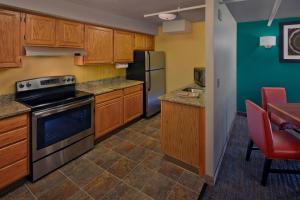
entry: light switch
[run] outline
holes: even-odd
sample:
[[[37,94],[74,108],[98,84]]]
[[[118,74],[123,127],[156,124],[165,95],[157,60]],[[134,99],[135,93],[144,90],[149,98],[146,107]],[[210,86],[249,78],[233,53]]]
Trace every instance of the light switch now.
[[[220,88],[220,78],[217,78],[217,88]]]

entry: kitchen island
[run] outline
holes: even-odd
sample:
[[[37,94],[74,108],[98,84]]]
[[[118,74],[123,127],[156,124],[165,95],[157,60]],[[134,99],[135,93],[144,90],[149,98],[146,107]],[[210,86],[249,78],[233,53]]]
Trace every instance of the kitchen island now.
[[[179,96],[184,88],[181,88],[160,97],[161,103],[161,134],[160,138],[162,151],[168,156],[187,164],[197,170],[200,176],[204,176],[205,172],[205,93],[203,89],[199,94],[199,97],[185,97]],[[201,89],[198,85],[193,84],[188,86],[190,88]]]

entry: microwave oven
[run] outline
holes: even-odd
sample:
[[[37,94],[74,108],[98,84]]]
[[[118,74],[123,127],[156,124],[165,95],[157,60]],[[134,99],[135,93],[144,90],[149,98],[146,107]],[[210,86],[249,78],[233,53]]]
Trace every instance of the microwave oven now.
[[[201,87],[205,87],[205,75],[206,77],[205,73],[206,75],[205,70],[206,72],[205,68],[194,68],[194,82]]]

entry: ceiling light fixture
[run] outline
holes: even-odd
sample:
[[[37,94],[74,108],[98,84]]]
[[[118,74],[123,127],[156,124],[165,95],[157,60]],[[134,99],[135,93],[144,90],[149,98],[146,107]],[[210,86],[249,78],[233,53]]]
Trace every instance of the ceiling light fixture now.
[[[162,13],[157,16],[160,18],[160,19],[170,21],[176,19],[176,15],[171,13]]]

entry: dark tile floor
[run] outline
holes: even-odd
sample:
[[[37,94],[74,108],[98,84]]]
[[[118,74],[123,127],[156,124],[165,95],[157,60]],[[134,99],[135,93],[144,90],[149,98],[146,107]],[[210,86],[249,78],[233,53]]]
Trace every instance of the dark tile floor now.
[[[65,199],[72,200],[99,199],[112,200],[116,199],[131,200],[145,200],[152,199],[163,200],[167,199],[190,200],[197,199],[203,185],[203,181],[195,174],[184,169],[166,160],[160,150],[160,143],[159,139],[160,127],[160,116],[158,115],[148,120],[141,120],[107,139],[97,144],[93,150],[73,161],[38,181],[34,183],[28,182],[1,198],[6,199],[29,199],[56,200]]]

